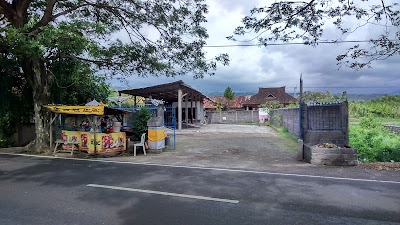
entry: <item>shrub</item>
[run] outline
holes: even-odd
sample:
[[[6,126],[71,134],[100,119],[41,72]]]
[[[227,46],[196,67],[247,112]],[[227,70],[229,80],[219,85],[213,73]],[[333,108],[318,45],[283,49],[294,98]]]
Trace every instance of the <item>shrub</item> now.
[[[379,161],[383,162],[392,160],[396,161],[400,161],[400,137],[392,133],[382,126],[380,121],[376,118],[370,116],[362,118],[359,124],[354,126],[350,127],[349,133],[350,145],[358,149],[358,154],[360,161],[364,161],[368,162],[375,161]]]
[[[147,121],[151,118],[151,114],[150,110],[146,107],[142,107],[137,113],[137,115],[134,121],[133,122],[133,132],[136,137],[136,138],[140,138],[142,134],[147,132]]]

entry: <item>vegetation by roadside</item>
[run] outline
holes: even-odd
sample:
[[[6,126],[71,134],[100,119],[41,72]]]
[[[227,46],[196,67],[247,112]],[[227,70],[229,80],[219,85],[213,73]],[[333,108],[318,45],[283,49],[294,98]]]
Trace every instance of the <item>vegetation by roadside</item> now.
[[[285,140],[286,140],[286,145],[287,143],[290,147],[290,149],[297,150],[297,146],[298,140],[297,142],[297,138],[290,134],[287,128],[281,126],[277,126],[272,124],[268,122],[266,122],[265,125],[269,126],[275,130],[276,131],[277,131],[278,136]]]
[[[382,122],[377,118],[371,116],[365,117],[360,120],[359,124],[354,124],[350,126],[349,131],[349,135],[350,145],[358,149],[359,160],[363,162],[376,162],[374,161],[384,162],[395,161],[400,162],[400,136],[392,133],[382,126]]]

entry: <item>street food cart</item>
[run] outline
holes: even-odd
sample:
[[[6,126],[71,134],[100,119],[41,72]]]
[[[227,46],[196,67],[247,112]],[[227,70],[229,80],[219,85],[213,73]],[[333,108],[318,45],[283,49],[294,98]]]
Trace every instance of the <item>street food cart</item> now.
[[[65,123],[69,126],[64,126],[64,128],[61,132],[61,137],[56,138],[54,152],[60,144],[63,150],[70,150],[72,155],[74,150],[84,151],[90,154],[102,154],[125,151],[126,149],[126,136],[125,132],[120,132],[122,116],[128,112],[121,110],[107,107],[102,104],[95,101],[93,101],[83,106],[48,105],[44,106],[49,109],[55,114],[50,121],[50,148],[52,148],[53,140],[53,136],[52,125],[57,117],[61,114],[68,115],[71,120]]]

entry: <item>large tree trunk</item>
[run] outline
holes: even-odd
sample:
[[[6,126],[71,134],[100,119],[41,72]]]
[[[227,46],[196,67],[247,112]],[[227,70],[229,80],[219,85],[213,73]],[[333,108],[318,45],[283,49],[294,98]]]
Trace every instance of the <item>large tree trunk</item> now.
[[[41,152],[50,152],[49,143],[49,119],[50,114],[43,106],[49,103],[49,99],[50,77],[47,71],[43,62],[39,60],[24,63],[24,72],[33,90],[34,116],[36,137],[34,141],[34,146],[30,145],[30,151]]]

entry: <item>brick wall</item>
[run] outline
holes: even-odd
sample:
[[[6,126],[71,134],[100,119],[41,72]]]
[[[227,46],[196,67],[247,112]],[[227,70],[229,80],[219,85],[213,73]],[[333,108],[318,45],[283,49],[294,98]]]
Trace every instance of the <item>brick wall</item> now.
[[[207,112],[208,117],[210,123],[223,123],[227,124],[244,123],[258,122],[259,120],[259,115],[258,111],[253,110],[251,111],[232,111],[212,112]]]

